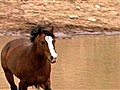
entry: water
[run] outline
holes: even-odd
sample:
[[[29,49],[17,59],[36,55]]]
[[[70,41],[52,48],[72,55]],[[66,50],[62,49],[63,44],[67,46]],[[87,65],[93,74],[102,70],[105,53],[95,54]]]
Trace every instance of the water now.
[[[119,90],[120,88],[120,35],[113,35],[109,36],[105,35],[79,35],[81,36],[77,36],[70,39],[60,39],[62,38],[57,39],[56,43],[56,47],[59,57],[57,63],[52,65],[52,73],[51,77],[52,85],[53,90],[95,90],[100,89],[104,90],[108,89],[113,90]],[[5,79],[3,76],[2,70],[0,68],[0,82],[4,82],[2,83],[0,83],[0,90],[8,90],[9,87],[5,80]],[[3,46],[7,41],[17,37],[0,37],[0,44],[2,48]]]

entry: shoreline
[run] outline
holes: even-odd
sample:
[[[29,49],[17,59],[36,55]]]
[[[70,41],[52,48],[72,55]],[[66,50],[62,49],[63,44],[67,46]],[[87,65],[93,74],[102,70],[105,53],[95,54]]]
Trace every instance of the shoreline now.
[[[58,31],[54,32],[54,33],[57,38],[70,38],[74,36],[85,35],[110,35],[108,36],[113,35],[120,35],[120,31],[91,31],[93,32],[89,31],[75,31],[67,32]],[[21,36],[28,37],[31,35],[29,33],[17,31],[12,31],[0,30],[0,36]]]

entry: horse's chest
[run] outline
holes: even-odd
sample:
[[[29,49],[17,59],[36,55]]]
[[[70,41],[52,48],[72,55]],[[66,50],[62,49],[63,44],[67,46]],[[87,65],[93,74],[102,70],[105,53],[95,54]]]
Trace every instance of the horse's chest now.
[[[29,77],[27,81],[33,84],[34,85],[35,84],[39,84],[43,83],[49,78],[50,74],[51,73],[44,73],[42,72],[38,73],[40,72],[35,72],[33,75],[32,74],[30,79]]]
[[[50,65],[44,65],[43,67],[39,67],[31,64],[31,62],[29,65],[29,62],[27,66],[29,67],[24,68],[23,73],[22,71],[22,75],[19,75],[23,77],[20,79],[24,79],[24,80],[33,84],[34,83],[43,83],[48,79],[50,75],[51,67]],[[21,70],[20,69],[20,71],[21,71]]]
[[[45,78],[49,76],[50,74],[50,70],[46,70],[42,69],[42,70],[35,71],[34,76],[35,74],[35,76],[39,81],[41,78]]]
[[[49,79],[50,73],[50,69],[48,68],[46,69],[45,67],[44,69],[42,68],[37,70],[36,70],[32,72],[33,74],[34,75],[30,77],[34,79],[32,80],[39,81],[37,82],[42,81],[42,82],[45,81],[48,77]]]

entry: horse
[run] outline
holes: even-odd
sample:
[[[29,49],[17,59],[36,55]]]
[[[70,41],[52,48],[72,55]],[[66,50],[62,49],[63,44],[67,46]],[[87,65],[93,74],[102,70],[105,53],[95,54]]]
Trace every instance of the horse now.
[[[15,84],[13,75],[20,79],[19,86],[19,90],[28,90],[26,89],[30,86],[34,86],[39,89],[39,87],[44,89],[45,90],[51,90],[50,74],[51,72],[51,63],[55,63],[57,59],[57,55],[58,56],[55,49],[55,36],[53,33],[53,27],[49,30],[44,26],[37,25],[32,29],[30,39],[24,38],[15,39],[7,43],[2,50],[1,55],[1,64],[5,75],[7,80],[10,85],[11,90],[18,90],[16,85]]]

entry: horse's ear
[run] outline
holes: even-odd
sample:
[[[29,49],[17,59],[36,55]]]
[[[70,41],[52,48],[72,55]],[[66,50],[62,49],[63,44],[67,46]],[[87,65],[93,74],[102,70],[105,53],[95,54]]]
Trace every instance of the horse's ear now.
[[[32,43],[33,42],[34,42],[35,39],[38,34],[41,35],[42,33],[42,28],[38,25],[32,28],[30,39]]]
[[[53,33],[54,28],[53,25],[50,31],[51,32]]]

